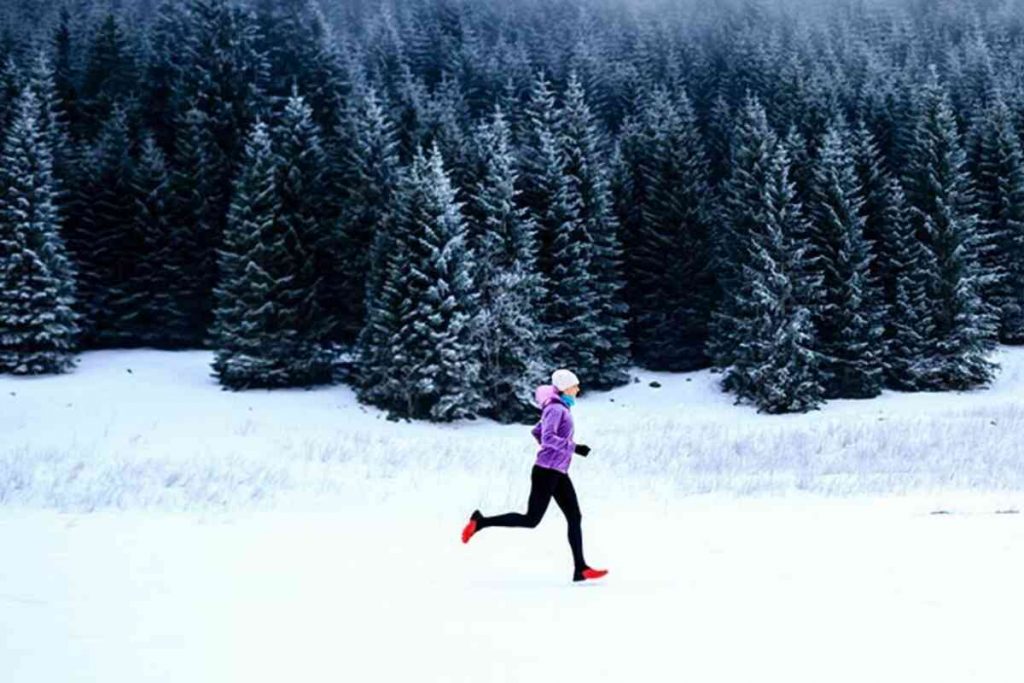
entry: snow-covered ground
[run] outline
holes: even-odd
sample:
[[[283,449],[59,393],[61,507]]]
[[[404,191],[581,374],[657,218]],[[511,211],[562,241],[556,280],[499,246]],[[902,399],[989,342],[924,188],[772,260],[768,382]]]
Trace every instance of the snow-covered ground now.
[[[771,418],[731,404],[709,372],[675,375],[637,371],[640,382],[608,393],[585,393],[575,411],[578,439],[595,449],[571,471],[582,501],[587,559],[612,571],[602,584],[572,585],[563,521],[554,506],[538,530],[486,530],[463,547],[457,533],[474,506],[488,513],[523,508],[534,447],[527,427],[472,421],[443,426],[389,422],[377,411],[359,406],[346,386],[304,391],[222,393],[208,375],[209,354],[115,351],[86,354],[75,373],[61,377],[0,379],[0,680],[13,683],[49,681],[565,681],[1020,681],[1019,641],[1024,607],[1024,349],[1000,349],[1002,372],[991,389],[967,394],[889,395],[870,401],[836,401],[814,414]]]
[[[603,584],[572,585],[563,521],[554,513],[535,531],[487,529],[464,547],[457,538],[464,501],[452,490],[436,510],[422,510],[397,502],[332,513],[250,512],[203,518],[177,514],[109,513],[70,516],[47,512],[0,516],[0,670],[6,683],[62,681],[274,682],[687,681],[1019,683],[1023,607],[1024,527],[1020,515],[999,514],[985,498],[955,501],[951,515],[933,515],[930,500],[720,499],[714,496],[681,501],[669,511],[640,504],[614,508],[583,502],[588,557],[612,570]]]
[[[438,490],[466,501],[505,505],[519,502],[535,446],[527,427],[476,420],[447,425],[388,422],[380,411],[359,405],[347,385],[314,390],[222,392],[211,377],[206,352],[171,353],[143,350],[88,353],[74,373],[56,377],[20,378],[0,375],[0,504],[77,511],[111,508],[203,509],[354,504],[395,495],[435,500]],[[589,496],[675,500],[682,494],[730,492],[748,495],[800,490],[832,495],[930,490],[1024,491],[1024,348],[1001,348],[996,357],[1004,368],[991,389],[963,394],[886,394],[870,401],[832,401],[820,411],[802,415],[768,416],[737,405],[717,388],[718,376],[708,372],[672,374],[637,371],[638,382],[608,393],[585,392],[576,408],[577,440],[593,446],[593,455],[573,470],[587,487]]]

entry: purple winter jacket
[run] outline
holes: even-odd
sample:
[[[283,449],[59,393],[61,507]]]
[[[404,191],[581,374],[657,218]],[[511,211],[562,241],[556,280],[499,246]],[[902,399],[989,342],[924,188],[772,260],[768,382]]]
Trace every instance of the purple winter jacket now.
[[[558,390],[552,385],[545,385],[537,388],[535,394],[536,403],[542,410],[541,420],[532,430],[532,434],[540,445],[535,465],[545,468],[567,473],[575,447],[572,439],[574,430],[573,422],[569,408],[559,398]]]

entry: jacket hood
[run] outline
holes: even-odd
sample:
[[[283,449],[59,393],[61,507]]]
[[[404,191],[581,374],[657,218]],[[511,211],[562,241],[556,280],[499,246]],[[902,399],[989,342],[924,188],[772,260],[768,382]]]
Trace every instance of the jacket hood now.
[[[554,385],[543,385],[536,388],[535,393],[535,400],[538,407],[542,409],[548,404],[558,399],[559,392]]]

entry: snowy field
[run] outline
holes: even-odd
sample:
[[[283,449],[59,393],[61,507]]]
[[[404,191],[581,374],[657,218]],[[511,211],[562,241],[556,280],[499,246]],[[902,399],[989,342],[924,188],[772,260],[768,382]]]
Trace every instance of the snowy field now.
[[[1024,613],[1024,349],[1001,349],[996,358],[1004,367],[992,389],[966,394],[885,395],[872,401],[835,401],[813,415],[770,417],[731,404],[708,372],[674,375],[636,371],[641,381],[609,393],[585,392],[575,410],[578,439],[595,450],[571,470],[583,507],[587,558],[612,572],[602,584],[573,585],[562,516],[553,506],[537,531],[487,529],[463,547],[457,536],[468,512],[478,505],[486,514],[524,507],[534,448],[527,427],[473,421],[443,426],[389,422],[377,411],[359,406],[346,386],[307,391],[224,393],[209,379],[208,354],[116,351],[85,354],[77,371],[64,377],[0,379],[0,679],[6,683],[62,681],[467,681],[1020,681],[1019,639]]]

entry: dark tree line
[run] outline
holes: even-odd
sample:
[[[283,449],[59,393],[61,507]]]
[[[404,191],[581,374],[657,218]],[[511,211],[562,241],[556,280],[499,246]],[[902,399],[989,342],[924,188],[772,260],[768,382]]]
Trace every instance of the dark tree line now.
[[[70,369],[75,349],[117,346],[214,349],[214,374],[228,388],[307,386],[337,379],[340,357],[355,357],[352,380],[361,398],[401,416],[443,420],[486,414],[502,420],[529,419],[532,388],[554,364],[572,367],[594,389],[626,383],[630,364],[673,371],[716,367],[726,390],[768,412],[808,411],[827,399],[873,397],[883,390],[962,390],[988,384],[995,369],[987,356],[997,342],[1024,344],[1024,16],[1011,1],[962,2],[720,3],[431,0],[324,3],[307,0],[182,0],[110,3],[81,0],[58,5],[0,2],[0,130],[3,134],[0,221],[0,370],[25,374]]]

